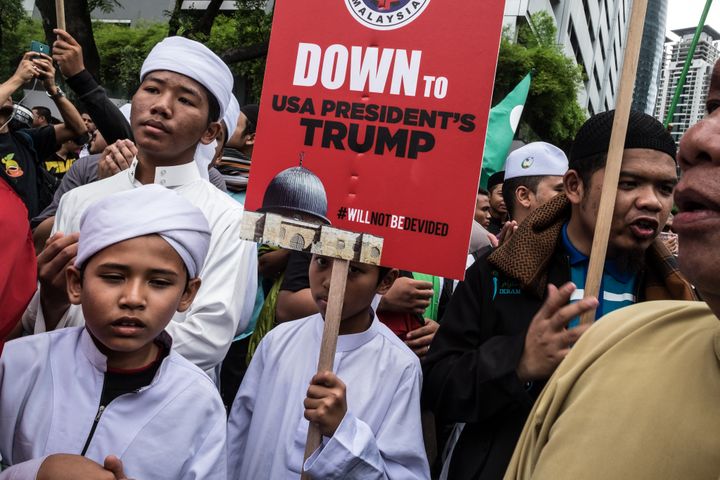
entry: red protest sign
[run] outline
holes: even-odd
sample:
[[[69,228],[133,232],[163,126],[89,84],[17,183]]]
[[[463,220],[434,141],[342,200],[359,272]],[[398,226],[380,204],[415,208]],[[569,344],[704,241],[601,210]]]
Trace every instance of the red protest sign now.
[[[327,195],[327,216],[334,228],[370,234],[383,239],[381,264],[404,269],[455,278],[463,278],[500,37],[504,0],[444,3],[438,0],[377,0],[281,1],[276,3],[246,205],[248,211],[260,210],[266,189],[281,171],[298,166],[301,153],[305,155],[302,166],[318,176]]]

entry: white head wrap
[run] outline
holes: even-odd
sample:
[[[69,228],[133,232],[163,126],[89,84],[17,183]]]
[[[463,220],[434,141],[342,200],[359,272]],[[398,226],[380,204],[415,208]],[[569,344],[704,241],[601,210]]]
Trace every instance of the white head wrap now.
[[[506,161],[504,179],[507,180],[512,178],[532,176],[562,176],[568,171],[568,160],[565,154],[562,150],[555,146],[545,142],[533,142],[515,150],[509,154]]]
[[[119,108],[120,111],[124,116],[128,123],[129,124],[130,124],[131,110],[132,104],[130,103],[126,103]]]
[[[217,141],[215,140],[208,144],[198,143],[194,156],[194,161],[196,164],[200,174],[200,176],[206,180],[209,180],[209,175],[208,171],[210,163],[212,162],[215,156],[215,152],[217,147]]]
[[[141,82],[149,72],[161,70],[170,71],[184,75],[202,84],[217,99],[220,109],[220,119],[224,116],[231,99],[234,80],[231,72],[227,65],[214,53],[201,43],[179,36],[175,36],[166,38],[157,44],[148,55],[141,68],[140,76]]]
[[[103,198],[90,205],[80,219],[80,236],[75,266],[79,268],[96,253],[107,247],[126,240],[146,235],[157,234],[167,241],[182,259],[191,278],[195,278],[202,268],[209,246],[211,231],[204,214],[187,200],[171,190],[155,184],[151,184],[116,193]]]
[[[240,106],[236,98],[232,96],[229,104],[225,114],[222,119],[226,127],[228,132],[228,136],[229,137],[225,139],[226,143],[233,134],[236,129],[240,113]]]
[[[201,175],[204,179],[209,180],[208,168],[210,164],[214,159],[217,147],[217,141],[213,140],[211,143],[206,145],[201,143],[197,144],[194,160],[197,165]],[[229,137],[234,133],[240,113],[240,107],[236,98],[231,95],[230,103],[222,120],[227,127]],[[230,139],[227,137],[225,142]]]

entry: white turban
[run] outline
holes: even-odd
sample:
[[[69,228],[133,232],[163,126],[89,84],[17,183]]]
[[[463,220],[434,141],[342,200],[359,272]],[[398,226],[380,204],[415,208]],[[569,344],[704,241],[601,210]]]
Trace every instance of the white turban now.
[[[194,156],[194,161],[196,164],[200,174],[200,176],[206,180],[209,180],[209,175],[208,171],[210,163],[212,162],[215,156],[215,152],[217,147],[217,141],[215,140],[208,144],[198,143]]]
[[[211,143],[206,145],[201,143],[197,144],[194,160],[197,165],[201,175],[204,179],[209,180],[209,176],[208,171],[210,163],[214,160],[218,143],[214,139]],[[235,131],[240,113],[240,107],[236,98],[231,96],[230,102],[222,120],[227,127],[228,133],[230,137]],[[226,142],[229,140],[229,137],[224,141]]]
[[[161,70],[170,71],[184,75],[196,81],[202,85],[217,99],[220,109],[220,119],[224,116],[231,99],[234,80],[231,72],[227,65],[214,53],[201,43],[179,36],[174,36],[166,38],[157,44],[148,55],[141,68],[140,76],[141,82],[149,72]]]
[[[203,266],[210,242],[210,228],[203,212],[174,191],[155,184],[150,184],[133,189],[112,194],[91,204],[83,214],[80,221],[80,235],[75,267],[80,268],[92,256],[107,247],[129,239],[152,234],[157,234],[167,241],[182,259],[191,278],[195,278]]]
[[[132,104],[130,103],[126,103],[119,108],[120,111],[124,116],[128,123],[129,125],[131,121],[131,119],[130,121],[131,113],[131,108]]]
[[[240,106],[236,98],[232,96],[229,104],[225,114],[222,119],[227,129],[228,134],[228,138],[224,139],[226,143],[233,134],[236,129],[240,113]]]

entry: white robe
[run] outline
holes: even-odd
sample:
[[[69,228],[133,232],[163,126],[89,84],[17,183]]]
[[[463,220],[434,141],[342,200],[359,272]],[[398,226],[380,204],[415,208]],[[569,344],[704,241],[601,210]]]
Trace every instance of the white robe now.
[[[23,338],[7,343],[0,361],[0,454],[5,464],[17,465],[2,474],[2,478],[33,479],[40,462],[20,463],[57,453],[81,454],[98,411],[107,358],[99,351],[85,328],[75,327]],[[144,480],[167,478],[178,479],[226,479],[226,424],[224,406],[211,380],[200,370],[175,352],[171,352],[163,361],[151,384],[135,392],[122,395],[110,402],[100,418],[86,454],[87,458],[102,464],[107,455],[117,455],[123,462],[124,470],[128,477]]]
[[[334,371],[347,387],[347,413],[332,438],[323,438],[323,445],[306,461],[305,470],[315,479],[429,479],[429,468],[424,447],[420,416],[421,371],[418,357],[386,327],[375,319],[369,329],[363,333],[339,336]],[[310,381],[316,370],[324,322],[319,313],[306,318],[278,325],[264,338],[254,356],[233,404],[228,425],[229,480],[250,479],[298,479],[303,461],[304,448],[309,422],[305,420],[303,403]]]
[[[172,336],[174,349],[213,377],[213,369],[223,360],[233,338],[247,327],[252,315],[257,287],[257,249],[255,243],[239,240],[243,207],[208,182],[200,178],[196,164],[192,162],[183,165],[156,168],[155,182],[175,190],[203,212],[212,230],[212,236],[207,258],[200,274],[202,284],[190,309],[183,313],[176,313],[166,330]],[[141,185],[135,178],[136,159],[129,169],[113,176],[69,191],[61,199],[52,232],[70,233],[79,231],[80,216],[91,203],[110,194],[135,188]],[[44,318],[40,307],[39,289],[25,313],[23,323],[25,330],[33,334],[46,331]],[[80,306],[71,306],[57,327],[85,325]]]

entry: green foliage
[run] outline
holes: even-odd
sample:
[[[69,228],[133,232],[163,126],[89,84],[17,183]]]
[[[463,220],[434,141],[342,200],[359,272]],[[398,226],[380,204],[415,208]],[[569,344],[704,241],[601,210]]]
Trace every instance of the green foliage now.
[[[237,9],[232,17],[219,16],[216,20],[209,40],[206,44],[216,52],[221,53],[234,47],[252,45],[269,41],[272,19],[272,14],[265,11],[265,0],[237,0]],[[245,80],[246,84],[245,92],[247,96],[247,103],[259,102],[265,67],[266,57],[240,62],[230,66],[236,79],[241,78]]]
[[[101,58],[100,81],[112,96],[130,98],[139,86],[139,74],[141,66],[145,58],[154,45],[165,37],[167,33],[167,26],[163,23],[149,23],[131,27],[102,23],[95,23],[93,27],[96,44]]]
[[[531,16],[531,25],[520,25],[518,29],[517,42],[513,42],[506,30],[502,38],[495,82],[494,101],[498,102],[517,85],[528,72],[533,72],[531,87],[523,114],[519,132],[522,139],[527,141],[542,140],[566,148],[570,145],[575,134],[586,118],[585,113],[577,102],[578,89],[582,86],[583,76],[582,68],[564,54],[556,41],[556,29],[552,17],[543,11]]]
[[[32,40],[37,40],[42,41],[45,37],[40,20],[33,20],[27,17],[23,14],[12,28],[3,28],[2,37],[2,42],[3,46],[0,50],[0,82],[4,82],[14,73],[23,54],[30,49],[30,44]],[[4,13],[0,13],[2,16],[2,22],[5,23]]]
[[[113,11],[117,7],[122,7],[121,3],[117,0],[88,0],[88,11],[91,12],[96,9],[96,8],[105,13],[109,13]]]
[[[21,0],[0,0],[0,33],[5,33],[6,31],[14,29],[25,16]]]

